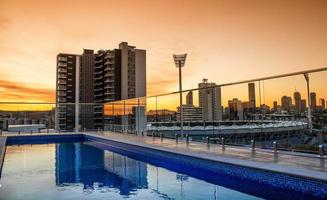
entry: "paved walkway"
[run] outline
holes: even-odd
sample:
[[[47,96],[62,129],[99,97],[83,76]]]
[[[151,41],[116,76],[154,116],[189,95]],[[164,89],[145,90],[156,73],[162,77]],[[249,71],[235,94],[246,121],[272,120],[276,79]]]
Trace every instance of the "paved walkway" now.
[[[243,147],[238,147],[225,145],[225,150],[223,150],[221,145],[215,144],[210,144],[209,147],[206,143],[196,142],[189,142],[189,144],[184,141],[179,140],[177,144],[174,139],[161,139],[157,137],[155,138],[150,137],[108,132],[97,132],[95,133],[84,133],[84,134],[108,139],[120,142],[167,151],[211,160],[228,163],[251,167],[285,173],[301,176],[321,179],[327,181],[327,169],[326,164],[327,160],[326,156],[322,158],[317,155],[314,155],[302,153],[279,151],[277,155],[269,150],[258,149],[253,153],[249,148]]]

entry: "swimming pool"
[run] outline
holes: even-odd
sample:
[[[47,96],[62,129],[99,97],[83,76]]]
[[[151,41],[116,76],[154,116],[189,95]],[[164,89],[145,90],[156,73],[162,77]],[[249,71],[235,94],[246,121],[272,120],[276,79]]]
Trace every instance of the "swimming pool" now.
[[[139,149],[128,148],[118,145],[101,143],[96,141],[83,140],[48,144],[36,144],[14,145],[7,146],[6,155],[1,178],[0,199],[100,199],[228,199],[313,199],[324,198],[323,194],[303,193],[299,190],[281,187],[256,181],[250,178],[235,177],[235,166],[216,166],[209,162],[199,162],[193,163],[187,159],[172,157],[168,158],[162,155],[146,153]],[[232,173],[227,172],[218,167],[233,169]],[[258,176],[255,171],[253,176]]]

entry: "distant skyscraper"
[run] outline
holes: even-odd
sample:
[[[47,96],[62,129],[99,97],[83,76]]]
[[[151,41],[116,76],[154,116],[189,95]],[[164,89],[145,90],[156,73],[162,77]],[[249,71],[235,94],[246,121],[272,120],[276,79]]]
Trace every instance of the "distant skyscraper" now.
[[[296,91],[295,93],[294,91],[294,95],[293,98],[294,96],[295,110],[298,114],[299,113],[301,112],[301,95],[300,93]]]
[[[234,99],[228,101],[228,105],[230,113],[230,119],[233,120],[244,120],[244,115],[243,111],[242,102],[236,98],[232,98]]]
[[[313,111],[316,111],[317,104],[316,97],[316,93],[315,92],[311,92],[310,95],[311,107]]]
[[[255,89],[255,83],[248,83],[248,90],[249,106],[249,111],[251,112],[255,111],[256,104]]]
[[[273,101],[273,110],[276,111],[278,110],[278,106],[277,101]]]
[[[85,129],[94,129],[103,128],[106,121],[104,114],[103,103],[124,99],[142,97],[146,96],[146,50],[137,49],[133,46],[129,46],[127,42],[123,42],[119,44],[119,49],[109,50],[99,50],[95,55],[93,50],[84,49],[83,55],[67,54],[58,54],[57,59],[57,73],[56,100],[57,104],[56,117],[56,128],[62,130]],[[75,126],[80,124],[80,128]],[[77,110],[75,106],[79,106]],[[72,103],[66,105],[65,103]],[[79,118],[76,117],[78,114]]]
[[[281,99],[281,105],[282,109],[284,109],[286,111],[290,112],[292,105],[292,98],[287,96],[283,96]]]
[[[189,91],[186,96],[186,104],[189,105],[193,105],[193,92],[191,91]]]
[[[203,110],[202,115],[203,113],[203,120],[210,121],[214,121],[221,120],[222,118],[221,97],[221,88],[219,87],[214,87],[217,85],[214,83],[209,83],[207,79],[203,79],[203,81],[202,82],[198,84],[199,90],[199,105]],[[207,87],[212,87],[210,88]]]
[[[186,96],[186,105],[182,105],[183,113],[183,120],[184,122],[197,121],[203,121],[202,110],[202,108],[200,107],[195,107],[193,104],[193,94],[191,90]],[[177,110],[177,117],[176,117],[179,122],[180,118],[180,108],[178,105]]]
[[[306,100],[305,99],[301,99],[301,113],[304,113],[305,112],[307,107],[306,106]]]
[[[319,103],[320,101],[320,105],[323,110],[326,108],[325,105],[325,99],[324,98],[320,98]]]

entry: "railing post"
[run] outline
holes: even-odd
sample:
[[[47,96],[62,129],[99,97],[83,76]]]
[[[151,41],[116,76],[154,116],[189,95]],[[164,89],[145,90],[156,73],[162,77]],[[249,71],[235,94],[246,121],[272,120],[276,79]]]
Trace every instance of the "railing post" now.
[[[225,141],[223,137],[221,139],[222,150],[225,150]]]
[[[210,137],[208,136],[207,135],[206,140],[207,145],[211,144],[210,143]]]
[[[324,156],[324,146],[325,145],[321,144],[319,146],[319,156],[322,157]]]
[[[273,144],[273,151],[276,155],[277,153],[277,141],[274,141]]]
[[[179,134],[175,133],[175,138],[177,144],[178,142],[178,135]]]
[[[160,139],[162,143],[163,140],[163,133],[160,132]]]
[[[186,144],[189,144],[189,135],[187,133],[186,138]]]
[[[251,140],[251,151],[255,151],[255,141],[253,140]]]

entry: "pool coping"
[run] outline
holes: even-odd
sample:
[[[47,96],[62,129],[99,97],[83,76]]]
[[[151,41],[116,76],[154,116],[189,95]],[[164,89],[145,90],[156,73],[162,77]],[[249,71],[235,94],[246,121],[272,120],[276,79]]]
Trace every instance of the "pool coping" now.
[[[288,166],[271,163],[267,163],[256,161],[239,159],[237,158],[233,158],[225,156],[221,156],[216,154],[215,155],[207,153],[196,152],[189,150],[187,151],[179,149],[172,149],[168,147],[157,146],[148,144],[143,142],[138,144],[134,140],[133,142],[116,138],[110,138],[102,135],[98,135],[94,133],[83,133],[85,137],[93,137],[97,138],[121,143],[139,147],[151,149],[175,154],[182,155],[190,157],[218,162],[233,165],[267,171],[305,178],[318,180],[322,181],[327,182],[327,172],[318,171],[291,166]]]

